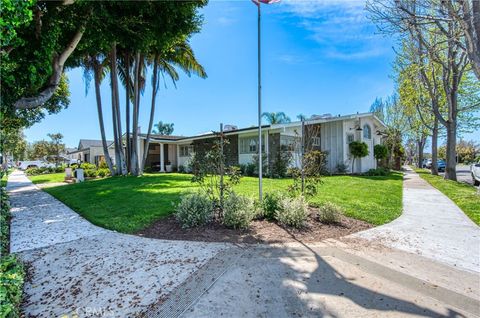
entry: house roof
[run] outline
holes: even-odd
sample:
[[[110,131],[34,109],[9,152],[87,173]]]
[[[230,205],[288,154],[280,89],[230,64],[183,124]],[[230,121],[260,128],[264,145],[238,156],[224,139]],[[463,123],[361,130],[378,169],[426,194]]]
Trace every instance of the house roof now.
[[[78,150],[84,149],[92,147],[102,147],[102,140],[94,140],[84,139],[80,139],[79,143]],[[107,140],[107,145],[110,145],[114,142],[112,141]]]

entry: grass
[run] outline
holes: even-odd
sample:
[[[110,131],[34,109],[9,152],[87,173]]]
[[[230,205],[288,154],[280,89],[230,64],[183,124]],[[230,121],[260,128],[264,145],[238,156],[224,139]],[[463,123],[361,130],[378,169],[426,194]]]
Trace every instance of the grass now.
[[[53,183],[64,182],[65,174],[64,172],[60,173],[43,174],[32,176],[28,176],[29,179],[35,184],[49,183]]]
[[[474,187],[466,184],[444,179],[442,176],[432,175],[429,170],[423,169],[414,169],[421,177],[448,197],[459,206],[470,219],[478,225],[480,225],[480,195],[477,194],[477,189]]]
[[[182,193],[195,190],[197,186],[190,182],[191,175],[173,174],[146,174],[141,177],[115,177],[93,180],[82,183],[43,189],[63,202],[93,223],[102,227],[126,233],[133,233],[148,226],[158,219],[171,214]],[[312,198],[311,202],[317,204],[330,201],[338,204],[345,210],[345,214],[377,225],[389,222],[401,215],[402,201],[402,174],[395,173],[386,177],[342,176],[325,177],[318,195]],[[234,190],[241,194],[256,197],[258,192],[258,178],[244,177],[239,185]],[[264,179],[264,192],[280,190],[286,190],[292,181],[288,179]]]

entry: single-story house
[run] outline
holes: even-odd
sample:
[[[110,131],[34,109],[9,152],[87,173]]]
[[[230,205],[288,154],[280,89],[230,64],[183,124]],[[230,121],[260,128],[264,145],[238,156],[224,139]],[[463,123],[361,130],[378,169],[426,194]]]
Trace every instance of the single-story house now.
[[[361,141],[367,143],[370,155],[355,161],[354,173],[365,172],[376,167],[373,148],[382,142],[382,134],[386,126],[372,113],[363,113],[343,116],[333,116],[329,115],[315,116],[305,122],[305,132],[314,132],[315,136],[310,135],[309,139],[312,143],[313,149],[318,149],[327,153],[327,168],[334,173],[338,166],[343,164],[351,168],[352,159],[349,152],[349,143],[353,141]],[[189,137],[175,136],[151,135],[150,143],[145,167],[155,171],[167,172],[175,170],[182,166],[186,168],[193,153],[208,150],[218,136],[214,132]],[[238,129],[232,125],[224,128],[224,136],[229,141],[225,148],[226,159],[228,165],[239,165],[252,163],[258,151],[258,127],[253,127]],[[290,151],[295,152],[292,145],[297,144],[302,135],[302,123],[299,121],[290,123],[267,125],[262,126],[263,150],[269,163],[279,151]],[[139,134],[139,158],[143,156],[144,143],[146,139],[146,134]],[[293,165],[299,165],[299,160],[294,156]],[[100,147],[100,154],[103,154]]]
[[[79,160],[80,162],[84,162],[91,163],[97,165],[104,157],[103,145],[101,140],[95,140],[81,139],[78,146],[75,150],[68,152],[67,156],[71,159]],[[113,141],[107,141],[108,148],[109,154],[112,159],[113,164],[115,161],[115,151],[113,145]]]

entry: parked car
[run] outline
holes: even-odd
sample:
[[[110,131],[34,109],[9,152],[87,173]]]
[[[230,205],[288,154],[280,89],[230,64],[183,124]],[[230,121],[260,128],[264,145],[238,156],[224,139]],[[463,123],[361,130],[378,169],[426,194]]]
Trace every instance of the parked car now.
[[[438,160],[437,163],[437,168],[439,172],[445,172],[446,166],[446,164],[444,160]]]
[[[473,178],[473,182],[475,186],[480,186],[480,160],[478,160],[478,162],[472,164],[470,168],[472,177]]]
[[[421,168],[431,168],[431,164],[432,160],[430,159],[423,159],[422,163],[422,167]],[[429,166],[430,164],[430,167]]]
[[[46,167],[51,168],[55,167],[55,164],[50,163],[40,160],[34,160],[32,161],[22,161],[18,162],[18,166],[17,167],[22,170],[25,170],[29,168],[41,168]]]
[[[427,162],[425,164],[425,168],[430,169],[431,169],[432,163],[432,159],[427,159]]]

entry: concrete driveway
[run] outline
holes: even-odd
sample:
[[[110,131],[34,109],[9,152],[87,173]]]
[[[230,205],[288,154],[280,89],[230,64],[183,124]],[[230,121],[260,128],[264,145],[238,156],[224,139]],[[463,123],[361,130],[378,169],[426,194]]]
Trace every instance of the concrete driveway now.
[[[473,180],[471,175],[470,166],[464,165],[458,165],[456,166],[457,180],[458,182],[462,182],[473,186]],[[443,176],[446,174],[443,172],[441,173],[438,174],[442,176]]]

